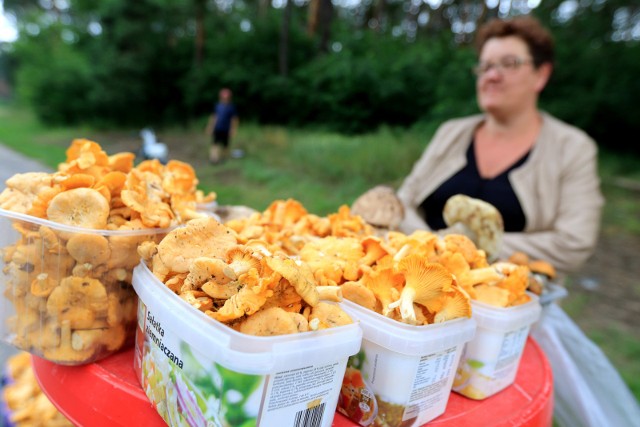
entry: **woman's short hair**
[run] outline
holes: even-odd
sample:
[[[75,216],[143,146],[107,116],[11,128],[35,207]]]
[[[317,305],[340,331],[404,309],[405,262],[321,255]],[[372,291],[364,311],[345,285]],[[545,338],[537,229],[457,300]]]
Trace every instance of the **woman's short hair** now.
[[[544,63],[549,63],[553,64],[555,58],[554,47],[554,41],[550,32],[535,18],[529,15],[525,15],[507,19],[500,19],[496,18],[489,21],[479,28],[476,37],[475,44],[477,52],[480,53],[484,45],[489,39],[513,36],[520,38],[526,43],[533,59],[534,64],[537,68]]]

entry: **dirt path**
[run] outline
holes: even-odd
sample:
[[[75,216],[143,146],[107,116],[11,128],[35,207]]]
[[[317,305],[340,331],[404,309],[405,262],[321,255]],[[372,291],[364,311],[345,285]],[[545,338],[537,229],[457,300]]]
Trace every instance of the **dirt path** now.
[[[640,317],[640,263],[638,259],[640,255],[640,236],[636,235],[610,234],[602,233],[595,253],[579,273],[572,276],[569,286],[569,298],[582,304],[588,305],[580,316],[576,316],[575,321],[585,330],[605,330],[610,327],[623,326],[626,332],[633,335],[640,341],[640,331],[637,327]]]

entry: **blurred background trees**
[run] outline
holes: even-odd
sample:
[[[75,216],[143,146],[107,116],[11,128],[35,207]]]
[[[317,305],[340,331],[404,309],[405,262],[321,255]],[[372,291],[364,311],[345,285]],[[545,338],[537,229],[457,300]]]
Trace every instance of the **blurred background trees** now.
[[[640,134],[640,15],[638,0],[186,0],[4,0],[4,10],[17,18],[19,37],[14,43],[0,43],[0,75],[13,89],[15,98],[32,106],[41,120],[54,124],[86,123],[95,126],[171,126],[208,115],[220,87],[231,87],[243,119],[261,123],[319,127],[354,134],[374,130],[382,125],[411,126],[475,112],[474,81],[470,71],[475,59],[472,43],[477,26],[493,17],[532,13],[550,27],[557,41],[557,63],[555,73],[541,100],[543,108],[582,128],[607,147],[640,151],[640,147],[625,143],[628,136]]]

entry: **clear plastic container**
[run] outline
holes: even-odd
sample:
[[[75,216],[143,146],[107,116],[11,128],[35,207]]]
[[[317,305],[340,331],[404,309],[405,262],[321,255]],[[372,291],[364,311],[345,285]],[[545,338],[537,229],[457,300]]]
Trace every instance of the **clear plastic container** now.
[[[160,241],[169,230],[165,229],[149,229],[125,231],[96,230],[73,227],[18,213],[0,209],[0,261],[2,266],[0,308],[0,338],[16,347],[58,364],[75,365],[90,363],[105,357],[134,342],[137,297],[131,285],[133,268],[140,262],[136,247],[144,240]]]
[[[474,339],[467,343],[458,367],[453,387],[454,391],[472,399],[481,400],[491,396],[506,388],[514,382],[526,341],[532,325],[540,318],[541,308],[538,297],[534,294],[528,293],[531,298],[529,302],[518,306],[505,308],[493,306],[476,301],[472,301],[472,317],[477,321],[477,330]]]
[[[475,320],[468,318],[462,318],[438,324],[419,326],[408,325],[388,318],[349,301],[344,301],[340,304],[348,314],[359,321],[364,333],[360,352],[350,358],[337,410],[364,427],[372,424],[393,427],[421,426],[444,413],[450,394],[455,372],[464,344],[475,335]]]
[[[171,426],[226,426],[331,426],[348,357],[359,350],[363,333],[357,323],[313,332],[266,337],[243,334],[203,314],[178,297],[154,276],[142,262],[134,271],[133,284],[139,298],[134,368],[146,394],[164,420]]]

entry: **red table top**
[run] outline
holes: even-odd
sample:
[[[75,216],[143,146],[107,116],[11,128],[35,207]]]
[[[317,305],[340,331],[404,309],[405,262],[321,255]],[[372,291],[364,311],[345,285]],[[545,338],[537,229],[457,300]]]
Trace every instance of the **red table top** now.
[[[133,370],[134,349],[128,349],[92,364],[72,367],[58,365],[37,357],[32,358],[35,375],[43,391],[57,408],[75,425],[89,427],[141,426],[150,427],[166,425],[146,397]],[[553,385],[551,368],[544,354],[536,342],[528,338],[514,384],[495,395],[482,401],[477,401],[452,393],[444,414],[425,425],[447,427],[459,426],[474,427],[486,426],[495,427],[505,426],[546,427],[552,425],[553,399]],[[336,412],[332,427],[354,427],[358,425]]]

